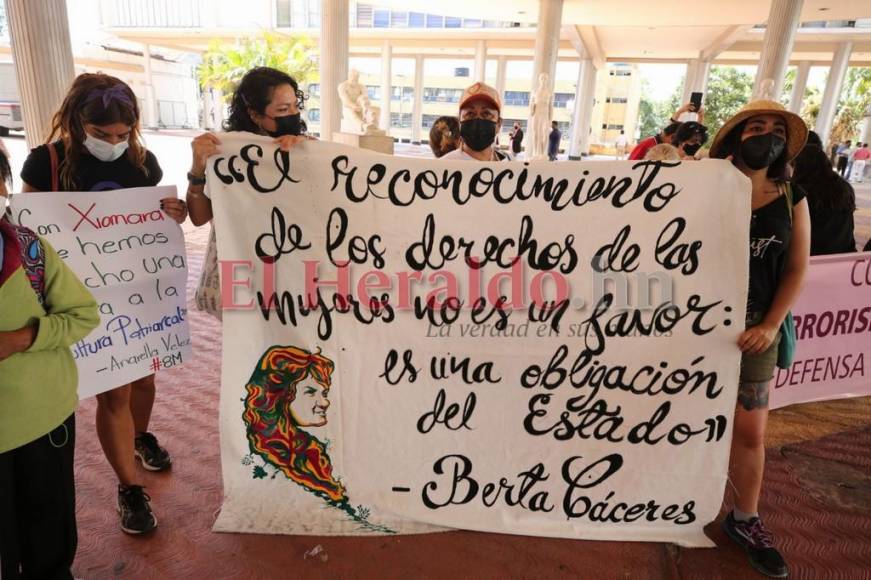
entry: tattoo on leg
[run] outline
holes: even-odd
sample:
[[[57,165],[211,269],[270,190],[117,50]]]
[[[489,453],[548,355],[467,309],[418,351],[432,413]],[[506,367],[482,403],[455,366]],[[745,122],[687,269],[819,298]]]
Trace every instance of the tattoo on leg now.
[[[750,411],[757,409],[768,407],[769,396],[768,381],[762,382],[745,382],[740,384],[738,399],[740,404],[745,410]]]

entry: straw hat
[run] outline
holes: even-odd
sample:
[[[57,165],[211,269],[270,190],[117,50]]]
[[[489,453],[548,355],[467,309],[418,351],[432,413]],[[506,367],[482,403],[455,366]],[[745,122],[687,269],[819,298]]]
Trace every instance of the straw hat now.
[[[791,160],[798,155],[806,143],[808,132],[808,128],[804,121],[797,115],[789,111],[780,103],[772,100],[761,99],[750,102],[724,124],[717,133],[710,148],[710,157],[716,157],[724,139],[737,125],[750,118],[760,115],[777,115],[783,118],[787,127],[787,161]]]

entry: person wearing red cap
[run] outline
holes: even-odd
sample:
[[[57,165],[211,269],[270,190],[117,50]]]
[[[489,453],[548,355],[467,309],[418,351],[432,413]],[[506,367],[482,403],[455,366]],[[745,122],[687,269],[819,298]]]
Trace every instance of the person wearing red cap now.
[[[507,156],[499,152],[494,146],[495,139],[502,121],[501,116],[501,101],[498,91],[486,84],[478,82],[472,85],[465,90],[460,101],[460,130],[461,144],[459,148],[443,156],[442,159],[477,161],[499,161],[508,160]]]

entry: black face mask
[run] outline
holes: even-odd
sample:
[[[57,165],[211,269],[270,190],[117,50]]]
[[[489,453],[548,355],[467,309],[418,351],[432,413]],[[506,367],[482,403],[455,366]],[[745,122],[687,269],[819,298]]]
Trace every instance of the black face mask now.
[[[460,127],[460,134],[465,145],[472,150],[478,152],[483,151],[493,144],[496,134],[496,122],[483,119],[477,118],[461,122]]]
[[[694,156],[699,149],[701,148],[701,144],[696,143],[692,144],[687,143],[682,146],[684,153],[689,156]]]
[[[276,125],[276,131],[267,131],[268,134],[273,137],[278,137],[288,135],[301,135],[301,116],[299,112],[295,114],[275,117],[272,117]]]
[[[740,154],[741,158],[747,167],[754,171],[763,169],[773,164],[781,155],[785,147],[786,143],[784,139],[771,133],[749,137],[742,142],[740,148]]]

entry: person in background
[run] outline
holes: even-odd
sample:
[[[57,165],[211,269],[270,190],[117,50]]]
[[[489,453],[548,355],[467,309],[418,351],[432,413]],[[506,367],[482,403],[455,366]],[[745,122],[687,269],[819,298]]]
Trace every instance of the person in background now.
[[[110,75],[85,73],[76,78],[54,118],[50,135],[46,143],[32,150],[24,163],[21,174],[24,191],[100,191],[126,188],[155,186],[161,181],[162,171],[154,155],[144,147],[140,132],[140,115],[136,97],[128,85]],[[97,395],[96,428],[104,453],[118,478],[117,498],[121,529],[128,534],[144,534],[156,528],[157,520],[151,509],[149,496],[144,492],[136,466],[137,456],[146,470],[160,471],[171,467],[171,457],[148,429],[155,398],[155,378],[153,374]],[[178,223],[183,223],[187,215],[186,203],[176,198],[161,199],[161,210]]]
[[[0,141],[0,196],[6,197],[7,196],[12,185],[12,172],[7,151],[2,145]],[[0,208],[0,217],[3,213],[3,208]]]
[[[672,139],[671,144],[677,148],[682,159],[687,160],[695,159],[698,151],[707,140],[708,136],[706,127],[698,122],[683,122]]]
[[[810,245],[810,219],[804,190],[785,181],[787,165],[804,148],[808,130],[802,119],[775,101],[759,100],[749,103],[725,123],[714,138],[710,151],[711,158],[727,159],[751,181],[751,215],[749,249],[749,287],[744,330],[736,341],[742,352],[738,394],[735,410],[730,465],[730,479],[735,493],[734,505],[722,524],[725,533],[745,551],[755,570],[772,577],[787,577],[788,565],[774,545],[774,537],[763,523],[758,513],[765,461],[765,434],[768,416],[768,394],[778,356],[781,326],[801,290],[808,266]]]
[[[551,122],[552,128],[548,138],[548,157],[550,161],[556,161],[558,155],[560,142],[562,135],[558,128],[558,124],[556,120]]]
[[[621,130],[620,133],[615,142],[615,155],[618,160],[622,159],[626,152],[628,141],[624,130]]]
[[[841,177],[846,178],[847,176],[847,169],[850,158],[852,154],[852,142],[847,139],[837,150],[837,170]]]
[[[498,127],[501,127],[501,100],[497,91],[492,87],[484,83],[478,82],[465,89],[459,104],[459,110],[461,145],[455,150],[445,155],[443,159],[474,161],[503,161],[508,159],[507,155],[500,152],[494,147]]]
[[[833,170],[828,157],[820,147],[807,144],[793,162],[794,168],[792,182],[806,191],[811,225],[811,255],[820,255],[856,252],[853,214],[856,209],[855,193],[851,185]]]
[[[48,243],[26,228],[13,225],[4,217],[0,217],[0,575],[4,580],[72,578],[70,570],[77,548],[74,471],[75,415],[78,382],[76,366],[69,347],[86,336],[100,321],[95,299]]]
[[[680,122],[672,122],[667,126],[657,135],[644,139],[637,144],[631,152],[628,158],[630,160],[639,160],[643,159],[648,151],[655,146],[661,144],[671,144],[674,135],[680,126]]]
[[[512,159],[516,159],[520,155],[522,148],[522,142],[524,137],[524,133],[519,123],[515,121],[512,131],[509,136],[511,157]]]
[[[643,160],[668,161],[679,161],[682,159],[680,151],[672,145],[665,143],[661,143],[649,149]]]
[[[860,183],[864,183],[864,176],[869,158],[871,158],[871,149],[869,149],[868,143],[863,143],[856,151],[853,155],[853,164],[850,180]]]
[[[451,116],[441,116],[433,124],[430,130],[429,137],[429,145],[435,157],[440,158],[446,154],[458,148],[460,144],[459,123],[458,118]]]

